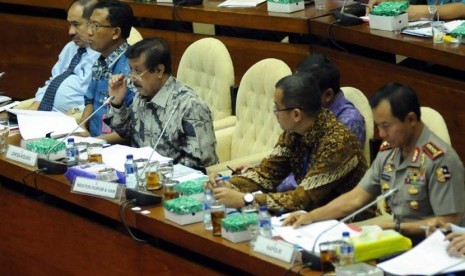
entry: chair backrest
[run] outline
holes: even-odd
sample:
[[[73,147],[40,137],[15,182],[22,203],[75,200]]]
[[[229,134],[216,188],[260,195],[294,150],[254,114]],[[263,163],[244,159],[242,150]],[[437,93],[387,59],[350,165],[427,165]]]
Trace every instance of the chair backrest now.
[[[270,58],[259,61],[247,70],[242,79],[239,88],[237,97],[236,108],[237,123],[232,137],[231,156],[232,160],[240,157],[272,150],[282,130],[273,112],[275,85],[280,79],[292,73],[288,65],[282,61],[277,59]]]
[[[194,90],[208,105],[212,113],[213,121],[218,120],[232,115],[230,88],[234,83],[234,70],[232,60],[228,51],[224,44],[220,40],[213,38],[203,38],[193,43],[186,49],[181,58],[178,69],[177,75],[177,79]]]
[[[138,42],[142,40],[143,38],[139,32],[136,28],[132,27],[130,33],[129,38],[128,36],[127,41],[129,45],[133,45]]]
[[[445,142],[451,145],[450,135],[449,134],[447,126],[442,116],[435,110],[429,107],[426,107],[422,106],[421,109],[421,120],[427,125],[429,129]]]
[[[347,99],[349,101],[357,108],[364,118],[365,122],[365,126],[366,134],[365,143],[363,146],[364,155],[367,162],[370,162],[370,139],[372,139],[374,135],[374,125],[372,112],[371,107],[367,98],[360,90],[352,87],[342,87],[341,90],[343,91],[344,95]]]

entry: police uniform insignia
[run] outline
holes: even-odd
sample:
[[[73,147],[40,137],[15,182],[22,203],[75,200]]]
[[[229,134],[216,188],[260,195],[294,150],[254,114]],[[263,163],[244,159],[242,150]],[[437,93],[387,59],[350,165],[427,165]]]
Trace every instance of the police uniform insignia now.
[[[423,151],[433,160],[434,160],[438,157],[444,154],[444,151],[432,142],[429,142],[424,145],[423,146]]]
[[[383,141],[381,145],[380,146],[379,151],[382,151],[387,150],[392,148],[392,147],[387,141]]]
[[[410,207],[414,210],[418,210],[419,209],[419,205],[418,201],[411,201],[410,203]]]
[[[381,189],[384,191],[388,190],[390,188],[389,183],[385,182],[381,185]]]
[[[418,188],[414,187],[416,186],[411,186],[408,188],[408,192],[410,195],[414,195],[418,194],[419,191]]]
[[[443,166],[438,168],[437,168],[435,172],[436,172],[437,180],[442,183],[444,183],[451,178],[451,175],[449,171],[447,166]]]
[[[414,163],[416,163],[420,154],[420,150],[417,146],[412,156],[411,162]]]
[[[388,163],[384,165],[384,171],[387,172],[392,172],[393,168],[393,166],[389,163]]]
[[[420,181],[420,168],[412,167],[408,166],[407,169],[406,173],[407,173],[404,184],[410,184],[417,185],[422,184]]]

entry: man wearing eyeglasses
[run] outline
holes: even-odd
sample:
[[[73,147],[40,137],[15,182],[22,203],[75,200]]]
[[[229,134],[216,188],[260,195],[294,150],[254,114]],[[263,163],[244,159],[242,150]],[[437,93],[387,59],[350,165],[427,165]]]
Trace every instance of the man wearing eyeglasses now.
[[[258,205],[267,205],[268,209],[276,213],[297,210],[311,210],[327,203],[355,187],[362,177],[367,169],[367,164],[359,143],[353,133],[338,121],[332,112],[322,106],[320,89],[310,74],[297,73],[290,76],[285,77],[277,83],[274,98],[275,105],[274,111],[280,126],[284,130],[271,154],[261,162],[259,166],[231,178],[229,182],[219,183],[215,181],[215,175],[210,175],[210,181],[215,199],[229,207],[236,208],[242,207],[245,203],[244,199],[251,196],[247,193],[261,191],[253,196],[255,201]],[[298,188],[285,192],[277,192],[276,188],[290,173],[294,173]]]
[[[160,38],[143,40],[130,47],[126,52],[133,73],[128,77],[122,74],[112,76],[109,85],[110,96],[114,96],[109,113],[111,117],[111,125],[120,136],[129,139],[132,147],[142,147],[147,146],[154,147],[159,139],[156,149],[159,154],[173,158],[175,163],[180,163],[189,167],[202,170],[206,167],[217,163],[218,159],[215,150],[216,140],[214,132],[211,113],[206,103],[201,100],[195,92],[178,81],[171,74],[171,59],[169,49],[166,41]],[[123,100],[126,94],[128,80],[134,84],[138,92],[130,108],[123,106]]]
[[[108,83],[111,76],[115,74],[122,74],[129,77],[131,71],[129,66],[127,57],[124,54],[129,46],[126,40],[129,36],[133,20],[133,13],[131,7],[126,3],[115,0],[101,0],[96,4],[92,14],[88,23],[88,28],[89,42],[92,49],[102,53],[92,68],[92,79],[86,94],[85,95],[85,108],[81,119],[84,120],[88,117],[103,104],[108,96]],[[91,136],[101,138],[110,143],[115,143],[123,141],[117,133],[113,132],[107,121],[107,114],[108,108],[104,107],[88,121],[88,129]],[[130,106],[134,96],[134,88],[130,85],[124,99],[124,105]]]
[[[84,95],[90,82],[92,73],[92,64],[97,60],[99,53],[91,49],[89,45],[87,31],[87,22],[97,1],[95,0],[79,0],[73,2],[68,9],[67,20],[69,24],[69,34],[72,39],[63,49],[60,54],[57,63],[54,65],[50,79],[46,81],[45,85],[37,90],[33,103],[28,108],[32,110],[51,111],[56,111],[66,113],[76,109],[84,110]]]

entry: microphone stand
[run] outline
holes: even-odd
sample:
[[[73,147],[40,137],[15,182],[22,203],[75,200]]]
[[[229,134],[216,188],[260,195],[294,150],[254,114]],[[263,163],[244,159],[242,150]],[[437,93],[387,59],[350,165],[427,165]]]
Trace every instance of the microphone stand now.
[[[357,215],[378,203],[379,202],[386,199],[398,191],[398,188],[395,188],[380,196],[368,204],[363,206],[352,213],[343,218],[337,223],[318,234],[314,241],[311,252],[305,251],[302,252],[302,259],[304,263],[311,263],[310,267],[317,270],[321,269],[321,262],[319,254],[316,253],[316,246],[318,241],[322,235],[341,224],[346,222],[351,218]]]
[[[47,151],[46,158],[38,158],[38,168],[43,170],[45,173],[52,174],[61,174],[65,173],[68,167],[66,163],[62,162],[54,161],[50,160],[50,155],[52,150],[56,148],[57,146],[63,142],[77,130],[81,127],[92,117],[99,111],[104,107],[110,103],[114,96],[110,96],[106,101],[89,116],[79,124],[79,125],[63,138],[56,143]]]
[[[343,4],[340,11],[335,11],[334,10],[333,15],[337,20],[340,26],[350,26],[363,24],[363,20],[357,16],[354,15],[349,13],[344,13],[344,10],[348,0],[344,0]]]

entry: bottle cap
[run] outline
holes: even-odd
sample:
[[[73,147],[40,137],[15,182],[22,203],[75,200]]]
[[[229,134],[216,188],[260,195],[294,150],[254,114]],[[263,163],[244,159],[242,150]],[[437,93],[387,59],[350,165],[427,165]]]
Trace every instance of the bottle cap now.
[[[67,141],[68,143],[73,142],[73,144],[75,140],[73,139],[75,138],[68,138]]]
[[[350,233],[348,231],[344,231],[342,234],[343,237],[350,237]]]
[[[260,211],[267,211],[267,206],[266,205],[262,205],[261,207],[260,205]]]
[[[125,156],[127,157],[125,158],[129,159],[133,159],[133,155],[131,154],[129,154]]]

